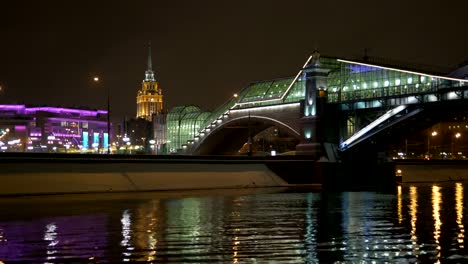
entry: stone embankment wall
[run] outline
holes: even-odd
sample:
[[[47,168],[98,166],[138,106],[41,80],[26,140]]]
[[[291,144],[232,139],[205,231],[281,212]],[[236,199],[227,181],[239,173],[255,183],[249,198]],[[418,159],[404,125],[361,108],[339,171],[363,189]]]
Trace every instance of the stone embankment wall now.
[[[190,163],[136,162],[113,161],[99,162],[79,161],[67,162],[63,160],[59,162],[33,162],[29,161],[8,163],[2,162],[2,167],[0,175],[0,195],[43,194],[75,193],[144,191],[231,188],[276,187],[287,186],[287,183],[264,165],[259,163],[245,164],[236,164]]]
[[[463,181],[468,180],[468,160],[428,160],[430,161],[422,160],[397,160],[395,165],[397,172],[399,169],[403,183],[422,182],[433,182],[456,181]]]

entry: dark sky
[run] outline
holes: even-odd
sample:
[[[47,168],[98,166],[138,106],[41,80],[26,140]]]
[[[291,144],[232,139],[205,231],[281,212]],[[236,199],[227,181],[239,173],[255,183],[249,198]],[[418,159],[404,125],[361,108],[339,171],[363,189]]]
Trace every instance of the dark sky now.
[[[214,109],[252,81],[294,76],[313,50],[317,49],[321,54],[352,59],[364,56],[364,48],[368,48],[368,55],[412,63],[432,65],[452,69],[468,59],[468,43],[467,20],[468,1],[375,1],[292,0],[182,1],[136,0],[130,1],[40,0],[26,1],[17,0],[0,2],[0,83],[3,88],[0,94],[0,103],[18,103],[106,109],[106,89],[91,82],[92,76],[99,75],[103,81],[101,85],[110,86],[113,119],[136,116],[136,94],[141,84],[146,66],[147,42],[152,42],[153,67],[164,93],[165,107],[169,109],[177,105],[194,104],[206,110]]]

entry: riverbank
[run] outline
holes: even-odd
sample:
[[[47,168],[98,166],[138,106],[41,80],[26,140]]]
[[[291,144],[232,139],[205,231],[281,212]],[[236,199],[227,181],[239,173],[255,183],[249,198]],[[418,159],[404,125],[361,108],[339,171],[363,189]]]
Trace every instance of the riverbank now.
[[[292,174],[289,182],[276,174],[273,170],[279,169],[285,165],[284,161],[267,161],[259,158],[229,157],[154,156],[134,155],[99,155],[61,154],[1,153],[0,158],[0,195],[26,195],[76,193],[132,192],[182,190],[238,189],[247,188],[289,187],[299,184],[305,184],[310,187],[321,188],[320,179],[301,179],[296,169],[291,169]],[[310,163],[307,161],[300,161],[296,160],[289,163]]]
[[[346,164],[322,162],[317,162],[306,157],[293,156],[283,157],[185,156],[108,155],[1,153],[0,158],[0,195],[23,195],[79,193],[161,191],[174,190],[196,190],[282,187],[307,190],[328,190],[332,191],[349,190],[379,190],[383,187],[387,189],[393,177],[386,176],[387,180],[376,178],[377,172],[382,167],[374,168],[367,163],[367,169],[363,172],[361,164]],[[353,178],[353,170],[360,170],[358,177]],[[367,173],[372,170],[376,173]]]
[[[427,182],[435,182],[458,181],[468,181],[468,160],[395,160],[395,167],[397,171],[401,176],[401,182],[404,183]]]

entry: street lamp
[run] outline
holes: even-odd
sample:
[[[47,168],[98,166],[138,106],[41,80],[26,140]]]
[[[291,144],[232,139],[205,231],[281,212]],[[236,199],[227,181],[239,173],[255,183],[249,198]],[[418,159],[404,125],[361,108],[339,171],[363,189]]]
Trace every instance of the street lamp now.
[[[458,142],[458,140],[461,136],[462,135],[458,132],[457,132],[452,139],[451,146],[451,151],[453,160],[454,159],[456,158],[455,155],[454,148],[454,144]],[[454,139],[455,137],[455,141],[454,143]]]
[[[123,138],[123,140],[125,143],[125,153],[126,155],[128,151],[128,147],[130,144],[130,139],[127,135],[126,133]]]
[[[429,136],[428,135],[427,150],[427,155],[429,159],[430,157],[430,141],[431,137]],[[431,134],[432,137],[434,137],[438,135],[437,131],[433,131]]]
[[[110,113],[111,115],[110,108],[110,85],[106,85],[107,101],[107,132],[108,136],[107,149],[107,154],[109,154],[111,153],[110,146],[111,135],[110,126]],[[99,77],[96,76],[93,78],[94,82],[98,82],[100,81]]]
[[[155,152],[155,145],[156,141],[153,139],[149,140],[149,141],[151,152],[151,154],[154,154]]]

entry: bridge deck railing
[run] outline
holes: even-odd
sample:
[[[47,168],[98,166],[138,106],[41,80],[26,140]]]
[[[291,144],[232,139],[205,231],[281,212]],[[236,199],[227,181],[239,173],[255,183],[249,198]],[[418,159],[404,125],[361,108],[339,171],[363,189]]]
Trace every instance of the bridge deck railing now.
[[[440,92],[446,90],[452,89],[459,90],[468,90],[468,85],[455,85],[450,87],[443,85],[433,85],[429,84],[425,85],[416,85],[403,86],[391,87],[385,87],[373,89],[360,90],[348,91],[336,92],[332,92],[328,94],[328,103],[340,103],[353,102],[363,100],[375,100],[399,97],[408,96],[417,96],[427,94]]]

